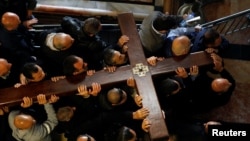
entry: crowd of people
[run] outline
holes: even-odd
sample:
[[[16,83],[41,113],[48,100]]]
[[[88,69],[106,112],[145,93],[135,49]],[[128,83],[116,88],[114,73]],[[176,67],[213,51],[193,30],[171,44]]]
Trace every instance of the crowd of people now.
[[[102,29],[102,24],[97,18],[91,17],[83,21],[66,15],[61,22],[61,26],[34,34],[28,30],[39,21],[31,14],[36,4],[36,0],[19,1],[12,1],[0,2],[1,15],[0,38],[0,88],[14,87],[17,89],[23,85],[27,85],[45,80],[57,81],[69,76],[85,73],[89,76],[95,75],[95,71],[106,69],[111,74],[118,67],[129,64],[127,51],[130,47],[125,44],[130,41],[128,36],[124,35],[117,36],[117,44],[111,44],[97,35]],[[68,141],[130,141],[143,140],[143,135],[150,130],[151,121],[147,117],[150,112],[147,108],[143,107],[142,98],[138,92],[134,78],[128,78],[126,84],[115,85],[108,89],[103,89],[99,83],[93,83],[91,89],[84,85],[77,87],[78,93],[72,95],[60,97],[53,95],[47,99],[44,94],[37,94],[38,104],[28,97],[23,97],[23,102],[16,106],[10,107],[0,107],[0,119],[1,125],[0,138],[4,141],[51,141],[53,134],[64,134]],[[154,66],[157,62],[169,57],[184,56],[192,52],[205,51],[210,55],[214,64],[205,69],[194,66],[187,70],[181,66],[176,69],[176,75],[170,76],[155,81],[155,86],[162,110],[165,115],[170,134],[180,135],[179,141],[186,130],[196,132],[193,130],[184,128],[192,118],[194,114],[206,112],[216,107],[226,104],[230,99],[235,87],[235,80],[224,67],[223,53],[228,47],[229,41],[212,28],[203,28],[199,26],[191,27],[178,27],[185,16],[170,15],[157,11],[152,11],[142,22],[138,31],[148,64]],[[220,78],[212,78],[207,72],[219,74]],[[205,133],[206,128],[202,125],[201,131]]]

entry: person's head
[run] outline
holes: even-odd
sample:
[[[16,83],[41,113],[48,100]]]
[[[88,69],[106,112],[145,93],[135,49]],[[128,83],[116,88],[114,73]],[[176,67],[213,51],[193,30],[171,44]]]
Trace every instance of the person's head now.
[[[4,77],[9,75],[8,74],[10,73],[10,70],[12,66],[13,65],[6,60],[7,59],[0,58],[0,77]]]
[[[178,93],[181,89],[180,83],[176,80],[168,78],[164,80],[161,82],[160,88],[161,92],[165,94],[165,96],[168,96],[173,95]]]
[[[190,49],[191,43],[190,39],[186,36],[180,36],[178,37],[177,37],[173,40],[171,49],[172,49],[173,56],[178,56],[187,55],[189,53]]]
[[[19,16],[16,14],[11,12],[7,12],[3,14],[1,20],[1,22],[4,28],[9,31],[16,30],[21,22]]]
[[[81,135],[77,137],[77,141],[95,141],[95,139],[91,136],[87,134],[83,134],[85,135]]]
[[[63,33],[56,33],[54,37],[53,38],[53,44],[56,49],[61,50],[66,50],[70,48],[74,42],[74,40],[69,34]]]
[[[118,134],[117,141],[136,141],[137,139],[136,132],[132,129],[128,127],[124,126],[120,128]]]
[[[126,55],[125,54],[121,54],[120,52],[113,49],[105,49],[104,54],[103,52],[104,58],[105,65],[106,64],[112,66],[122,65],[126,63],[127,63],[128,59]]]
[[[154,29],[163,34],[167,33],[170,29],[175,28],[177,25],[176,21],[175,20],[175,19],[170,16],[165,15],[163,16],[158,17],[153,21],[153,25]]]
[[[86,33],[91,37],[95,36],[101,29],[102,28],[101,23],[98,19],[94,18],[87,18],[84,22],[84,24],[82,28],[82,30]]]
[[[83,59],[79,57],[74,55],[69,55],[71,56],[66,57],[63,63],[63,70],[65,75],[76,75],[81,73],[87,71],[88,67],[87,68],[88,64],[87,63],[83,61]]]
[[[25,114],[19,114],[15,116],[14,119],[14,123],[15,127],[19,129],[20,130],[30,129],[36,122],[34,118],[32,116]]]
[[[203,44],[208,48],[215,48],[219,46],[220,46],[220,45],[222,41],[222,39],[219,33],[214,29],[211,28],[207,30],[204,35]]]
[[[26,78],[29,82],[38,82],[44,79],[45,77],[45,73],[41,67],[35,63],[27,63],[23,66],[22,71],[22,73]]]
[[[126,92],[118,88],[114,88],[110,90],[109,90],[107,94],[107,99],[109,103],[113,106],[121,105],[121,104],[125,103],[126,99],[127,101],[127,96]]]
[[[76,108],[74,107],[67,106],[59,108],[56,114],[58,121],[65,122],[66,122],[70,121],[74,114],[74,112]]]
[[[218,93],[220,93],[227,92],[230,87],[232,84],[233,83],[230,83],[227,79],[223,78],[217,78],[213,80],[211,84],[212,90]]]

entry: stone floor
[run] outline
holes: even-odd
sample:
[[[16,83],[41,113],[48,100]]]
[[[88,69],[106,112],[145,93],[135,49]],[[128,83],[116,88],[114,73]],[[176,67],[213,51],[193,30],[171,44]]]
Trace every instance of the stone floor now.
[[[235,78],[236,82],[236,87],[234,92],[229,102],[225,105],[221,107],[215,109],[210,112],[203,115],[202,116],[207,119],[212,120],[219,120],[233,122],[246,123],[250,123],[250,109],[249,111],[250,105],[250,90],[249,92],[250,86],[250,76],[249,78],[250,70],[250,61],[245,60],[229,59],[224,59],[225,63],[225,67],[232,75]]]

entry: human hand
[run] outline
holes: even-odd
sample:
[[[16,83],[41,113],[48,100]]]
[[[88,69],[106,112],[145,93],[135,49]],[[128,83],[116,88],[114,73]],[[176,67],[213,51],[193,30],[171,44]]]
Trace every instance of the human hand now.
[[[78,88],[78,94],[76,95],[79,95],[85,98],[88,98],[90,95],[86,85],[80,85]]]
[[[145,119],[149,114],[149,110],[145,108],[142,108],[140,109],[135,112],[133,112],[133,119],[142,120],[140,119]]]
[[[181,67],[178,67],[175,71],[177,75],[178,76],[182,78],[187,78],[188,77],[188,73],[186,72],[185,68]]]
[[[162,61],[166,58],[163,57],[157,57],[157,61]]]
[[[16,83],[14,86],[14,88],[18,88],[22,86],[22,84],[20,83]]]
[[[87,76],[91,76],[94,75],[95,71],[96,70],[88,70],[87,72]]]
[[[45,94],[40,94],[38,95],[37,96],[38,104],[42,105],[47,103],[47,100]]]
[[[118,45],[121,47],[129,41],[129,37],[125,35],[122,35],[119,39],[118,41]]]
[[[133,77],[129,77],[127,80],[127,85],[130,87],[135,88],[136,86],[135,81]]]
[[[195,65],[195,66],[190,67],[190,75],[193,76],[197,76],[199,74],[199,70],[198,66]]]
[[[59,99],[59,97],[55,95],[51,95],[50,100],[49,98],[49,103],[54,103],[58,101]]]
[[[33,103],[33,102],[32,98],[27,97],[23,97],[23,102],[21,103],[21,107],[26,108],[30,107]]]
[[[212,53],[211,56],[212,60],[213,58],[214,68],[213,69],[219,72],[221,72],[224,68],[222,62],[222,58],[216,54],[214,53]]]
[[[128,50],[128,46],[127,45],[123,45],[122,49],[122,53],[126,53]]]
[[[205,49],[206,52],[210,54],[213,53],[217,53],[219,51],[217,49],[209,47],[210,48]]]
[[[199,25],[196,25],[194,28],[196,33],[197,32],[198,32],[203,28]]]
[[[151,126],[151,122],[147,119],[144,119],[142,123],[142,126],[141,126],[143,130],[143,131],[148,132],[149,132],[150,126]]]
[[[158,57],[152,56],[148,58],[147,59],[148,64],[152,65],[150,66],[155,66],[157,62],[157,58]]]
[[[4,113],[8,113],[9,112],[9,108],[7,106],[3,106],[5,107],[0,108],[0,115],[4,115]]]
[[[61,79],[65,79],[67,77],[65,76],[54,76],[56,77],[51,77],[51,81],[56,82]]]
[[[115,72],[116,70],[116,66],[107,66],[103,69],[106,70],[109,72]]]
[[[26,78],[23,74],[20,74],[20,82],[23,86],[24,85],[28,84],[28,82]]]
[[[138,107],[142,107],[142,97],[140,95],[136,94],[134,98],[134,100],[136,104]]]
[[[93,96],[97,96],[98,94],[101,90],[101,85],[98,83],[92,83],[92,89],[93,90],[89,89],[89,94],[91,94]]]

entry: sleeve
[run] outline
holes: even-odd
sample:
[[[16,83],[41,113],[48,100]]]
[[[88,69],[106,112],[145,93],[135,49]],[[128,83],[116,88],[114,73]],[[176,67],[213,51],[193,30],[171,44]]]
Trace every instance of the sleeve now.
[[[219,50],[218,54],[223,57],[225,53],[224,53],[229,47],[229,42],[225,37],[221,37],[222,39],[221,45],[219,46],[218,50]]]
[[[14,125],[14,117],[20,112],[16,110],[17,111],[12,111],[9,113],[8,120],[9,125],[12,130],[15,130],[16,128]]]
[[[223,49],[227,49],[229,46],[229,41],[224,37],[220,37],[222,38],[222,42],[220,48]]]
[[[178,36],[190,34],[190,33],[195,32],[195,28],[193,27],[186,28],[184,27],[180,27],[175,29],[170,30],[169,34],[168,34],[167,38],[174,37],[178,37]]]
[[[50,104],[45,104],[44,107],[47,114],[47,120],[40,125],[36,125],[36,130],[35,128],[33,133],[34,137],[36,137],[40,139],[45,137],[49,135],[54,129],[57,126],[58,122],[57,117],[56,119],[56,114],[52,105]]]

